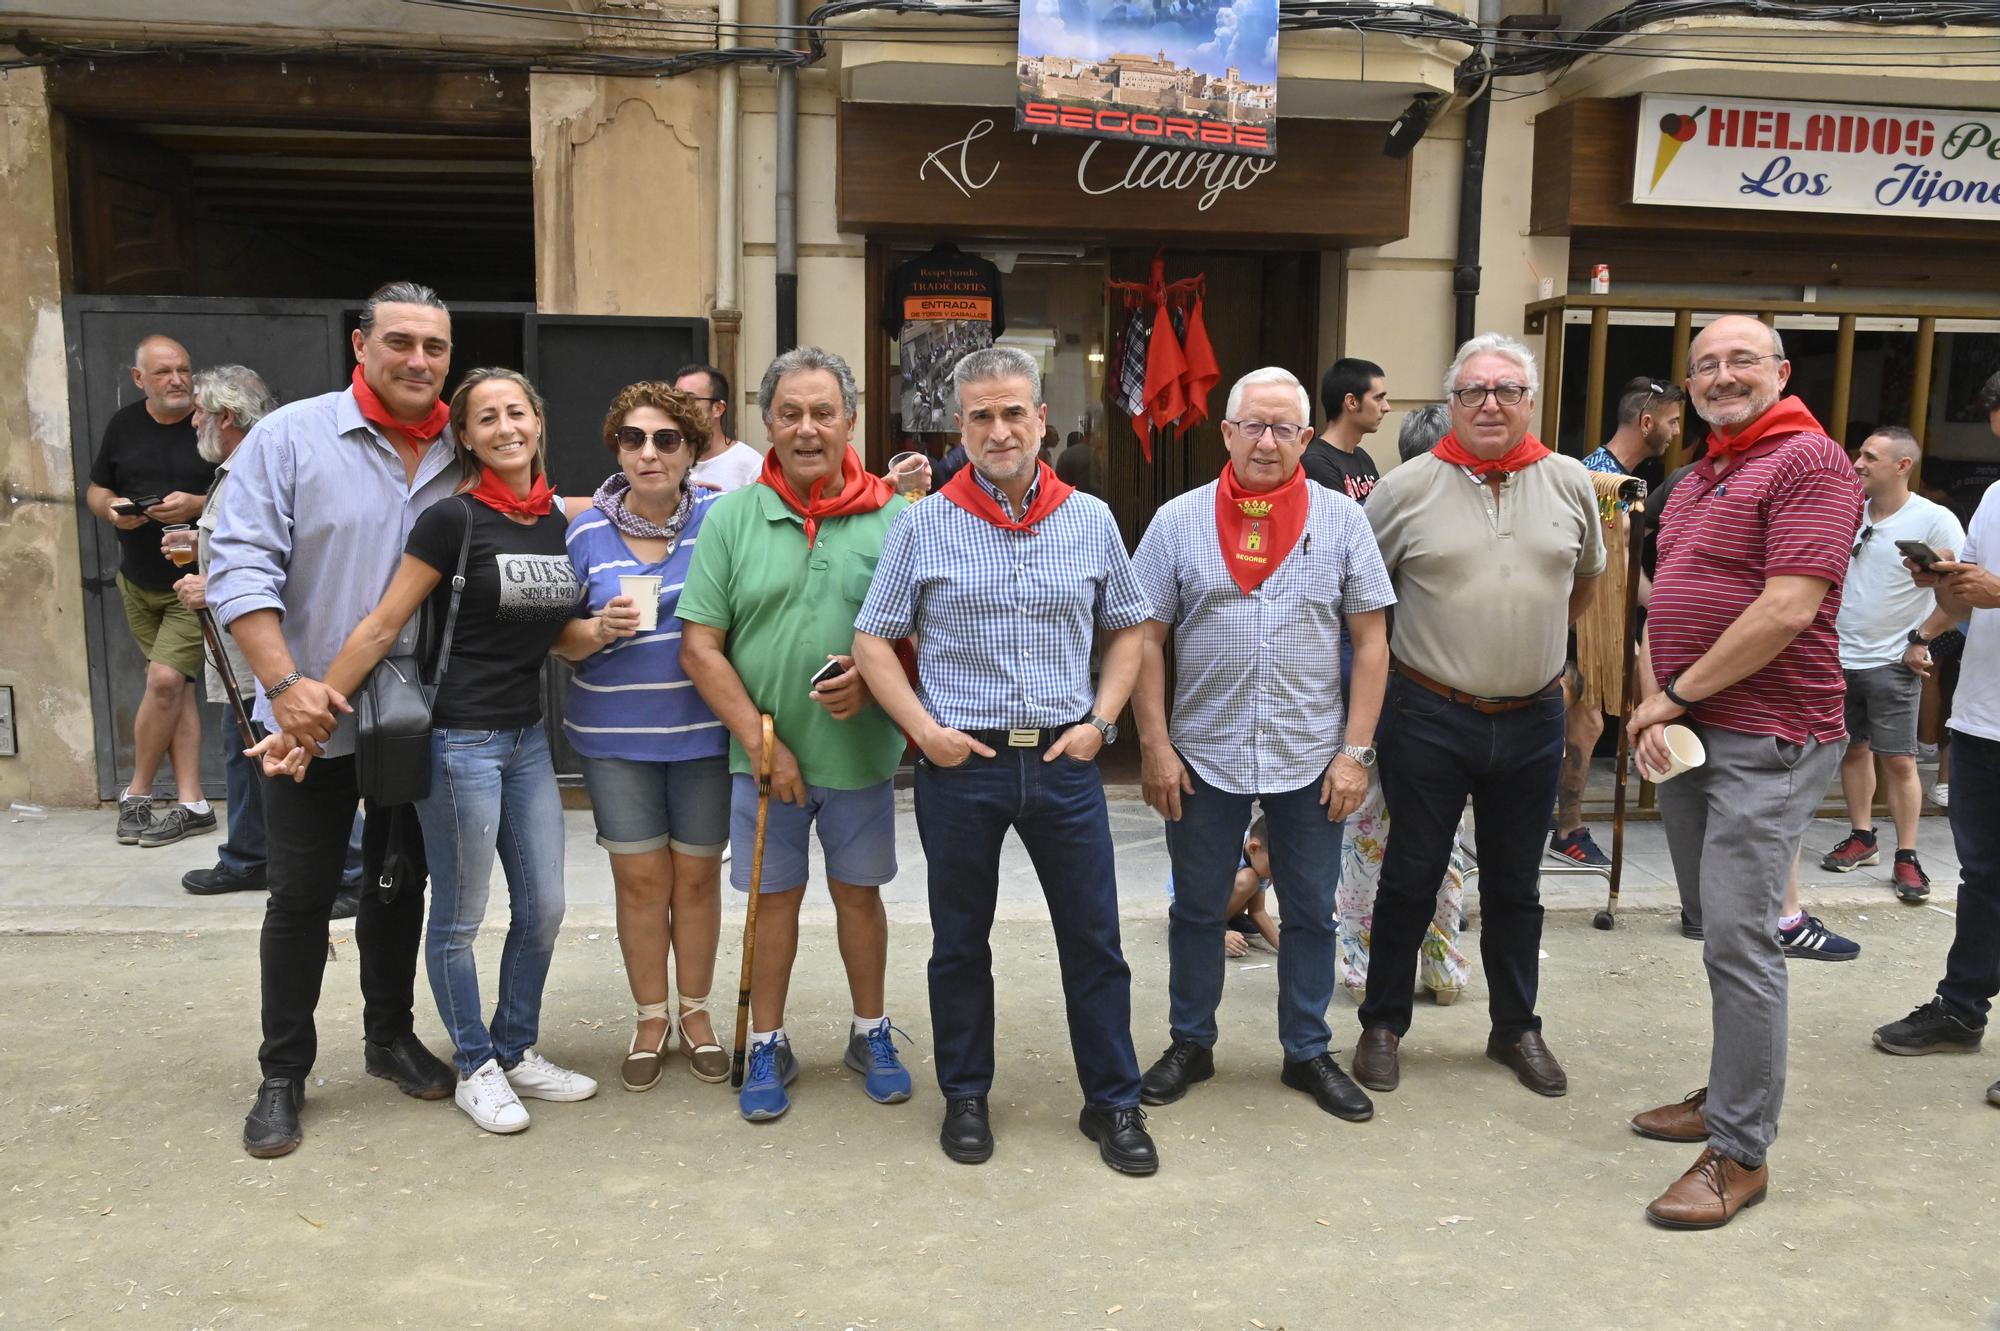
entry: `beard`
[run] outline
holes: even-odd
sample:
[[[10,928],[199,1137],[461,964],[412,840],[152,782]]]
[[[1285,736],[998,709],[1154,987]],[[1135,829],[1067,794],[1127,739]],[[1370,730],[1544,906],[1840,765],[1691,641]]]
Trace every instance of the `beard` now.
[[[212,464],[218,464],[223,460],[224,448],[217,419],[211,415],[197,431],[197,452],[203,461]]]
[[[1699,415],[1711,426],[1733,432],[1764,414],[1777,402],[1781,390],[1760,391],[1738,384],[1742,391],[1717,399],[1711,394],[1705,394],[1694,404]]]

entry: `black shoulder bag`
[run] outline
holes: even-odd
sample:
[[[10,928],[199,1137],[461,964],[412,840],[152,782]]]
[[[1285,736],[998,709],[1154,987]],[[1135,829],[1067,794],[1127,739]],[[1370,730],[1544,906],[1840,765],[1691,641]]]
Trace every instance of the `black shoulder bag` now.
[[[426,796],[430,789],[432,717],[435,698],[449,662],[453,634],[465,580],[472,514],[468,501],[458,496],[465,509],[465,526],[432,682],[425,684],[417,654],[390,656],[377,665],[363,684],[357,704],[356,780],[360,796],[376,805],[409,804]]]

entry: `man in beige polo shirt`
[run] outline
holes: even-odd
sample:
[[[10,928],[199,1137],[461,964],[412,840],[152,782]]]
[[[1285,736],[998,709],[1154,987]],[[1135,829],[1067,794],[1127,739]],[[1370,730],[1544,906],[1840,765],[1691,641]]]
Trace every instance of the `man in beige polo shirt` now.
[[[1378,740],[1389,835],[1374,911],[1367,992],[1359,1013],[1363,1034],[1353,1059],[1354,1079],[1373,1090],[1392,1091],[1398,1083],[1398,1045],[1410,1027],[1417,955],[1465,801],[1473,799],[1481,877],[1481,950],[1489,981],[1492,1030],[1486,1052],[1539,1094],[1560,1097],[1567,1089],[1564,1072],[1542,1038],[1535,1008],[1542,918],[1537,872],[1562,760],[1564,706],[1560,686],[1568,628],[1587,603],[1606,561],[1594,489],[1581,462],[1552,453],[1528,432],[1539,381],[1534,359],[1524,344],[1486,333],[1461,346],[1445,381],[1453,428],[1431,451],[1405,462],[1378,481],[1366,510],[1398,598],[1391,629],[1392,675]]]

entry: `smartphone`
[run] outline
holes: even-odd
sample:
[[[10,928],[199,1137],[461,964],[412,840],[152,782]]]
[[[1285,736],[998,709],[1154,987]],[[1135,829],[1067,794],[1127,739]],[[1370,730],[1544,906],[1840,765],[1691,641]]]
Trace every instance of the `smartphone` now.
[[[143,516],[146,509],[164,502],[161,497],[146,496],[135,499],[129,499],[121,503],[113,505],[113,511],[122,516]]]
[[[825,684],[846,673],[848,668],[835,659],[830,659],[811,678],[811,688],[815,691]]]
[[[1897,550],[1921,569],[1929,571],[1933,565],[1941,561],[1941,556],[1924,542],[1913,540],[1899,540],[1895,542]]]

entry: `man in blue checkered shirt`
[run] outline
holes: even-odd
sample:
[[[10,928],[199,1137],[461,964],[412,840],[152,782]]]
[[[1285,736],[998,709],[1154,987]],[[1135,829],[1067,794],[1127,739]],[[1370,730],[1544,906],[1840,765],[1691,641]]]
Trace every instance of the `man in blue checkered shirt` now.
[[[1385,610],[1396,598],[1361,505],[1340,492],[1308,482],[1299,461],[1311,437],[1308,393],[1291,372],[1273,367],[1251,372],[1232,388],[1221,427],[1229,458],[1218,479],[1161,507],[1139,545],[1134,566],[1152,601],[1135,704],[1147,802],[1165,817],[1176,893],[1169,917],[1170,1045],[1141,1081],[1146,1103],[1167,1104],[1213,1074],[1226,910],[1245,826],[1256,802],[1266,817],[1273,884],[1281,902],[1277,1024],[1284,1084],[1310,1094],[1324,1111],[1352,1122],[1372,1117],[1373,1103],[1332,1058],[1326,1014],[1336,977],[1335,893],[1339,878],[1343,820],[1364,797],[1388,666]],[[1164,647],[1170,631],[1176,647],[1176,685],[1171,727],[1166,709]],[[1354,644],[1351,696],[1343,697],[1340,662],[1343,623]]]
[[[1150,612],[1108,507],[1062,482],[1038,456],[1047,422],[1037,362],[1017,349],[994,347],[970,353],[953,370],[961,439],[971,464],[892,524],[857,623],[854,656],[874,697],[923,750],[915,778],[915,813],[928,864],[934,942],[929,978],[938,1081],[947,1106],[939,1140],[947,1157],[980,1164],[994,1151],[987,1104],[994,1071],[994,994],[990,943],[1002,842],[1011,826],[1036,865],[1055,927],[1074,1061],[1085,1101],[1078,1125],[1111,1168],[1130,1175],[1156,1172],[1157,1151],[1145,1128],[1130,1020],[1130,973],[1121,950],[1112,842],[1096,754],[1118,736],[1115,724],[1138,674],[1139,628]],[[894,658],[893,639],[915,634],[921,699]],[[1089,666],[1094,634],[1109,634],[1095,690]]]

